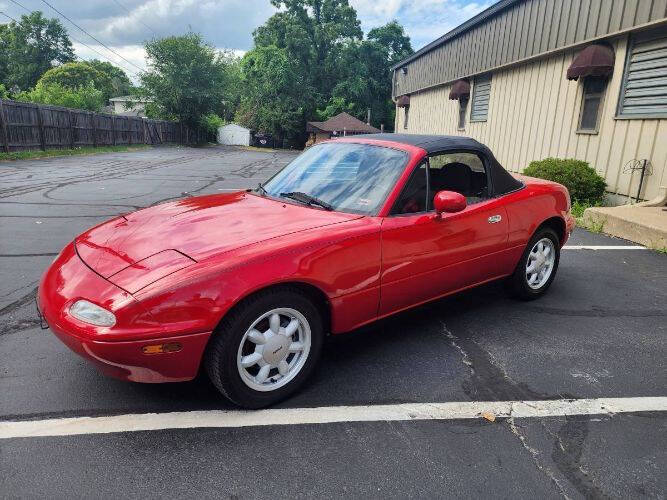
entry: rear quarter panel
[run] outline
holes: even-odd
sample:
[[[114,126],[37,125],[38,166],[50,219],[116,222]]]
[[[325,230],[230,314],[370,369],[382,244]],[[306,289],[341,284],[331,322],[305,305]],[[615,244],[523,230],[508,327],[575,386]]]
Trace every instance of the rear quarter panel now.
[[[560,218],[565,224],[569,216],[570,204],[569,195],[565,187],[559,184],[544,180],[523,176],[516,176],[526,184],[523,188],[506,196],[506,208],[509,222],[508,235],[508,245],[512,247],[519,246],[524,247],[540,225],[548,219],[555,217]],[[563,245],[567,236],[567,230],[562,243]]]

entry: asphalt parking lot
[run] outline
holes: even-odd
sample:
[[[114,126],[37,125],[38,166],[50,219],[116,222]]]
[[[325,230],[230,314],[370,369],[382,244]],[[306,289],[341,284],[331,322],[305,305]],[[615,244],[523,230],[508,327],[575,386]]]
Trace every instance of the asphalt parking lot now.
[[[667,421],[665,411],[630,412],[499,419],[469,418],[324,423],[220,428],[198,428],[0,439],[0,497],[232,497],[414,497],[663,498],[667,489]],[[401,314],[362,331],[328,340],[322,363],[305,390],[278,406],[283,409],[412,403],[526,401],[609,398],[646,398],[667,396],[667,256],[650,250],[614,248],[633,244],[576,229],[562,256],[558,275],[547,297],[527,304],[510,299],[496,283]],[[291,160],[293,153],[234,149],[161,147],[136,152],[0,163],[0,422],[205,410],[233,410],[203,377],[189,383],[152,385],[126,383],[103,377],[91,365],[74,355],[49,332],[40,329],[32,302],[40,275],[63,246],[84,229],[113,216],[170,199],[253,187]]]

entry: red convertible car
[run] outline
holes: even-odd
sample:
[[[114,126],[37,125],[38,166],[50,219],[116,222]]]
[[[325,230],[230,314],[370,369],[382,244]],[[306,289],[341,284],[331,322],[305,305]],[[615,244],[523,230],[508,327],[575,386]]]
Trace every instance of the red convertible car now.
[[[117,217],[87,231],[66,246],[43,276],[38,291],[37,308],[52,331],[75,352],[92,361],[108,375],[139,383],[193,380],[202,367],[222,394],[241,407],[258,408],[274,403],[298,389],[314,370],[326,335],[346,332],[406,309],[495,279],[506,278],[515,294],[524,299],[533,299],[546,292],[555,277],[561,249],[573,227],[568,191],[561,185],[537,179],[514,177],[503,169],[486,146],[465,137],[376,134],[329,141],[313,146],[255,190],[190,198],[158,205]]]

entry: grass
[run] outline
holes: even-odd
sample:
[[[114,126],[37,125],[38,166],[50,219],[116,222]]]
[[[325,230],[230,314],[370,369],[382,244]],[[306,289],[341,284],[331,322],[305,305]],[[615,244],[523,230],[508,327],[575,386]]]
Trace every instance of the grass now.
[[[80,147],[72,149],[56,149],[44,151],[21,151],[5,153],[0,151],[0,161],[10,161],[65,156],[83,155],[112,152],[123,152],[134,151],[148,148],[148,145],[132,145],[130,146],[111,146],[89,147]]]
[[[575,200],[572,204],[571,209],[571,214],[575,217],[577,226],[588,230],[595,233],[599,233],[603,232],[604,226],[604,221],[585,221],[583,217],[585,209],[602,205],[598,203],[596,204],[581,202]]]

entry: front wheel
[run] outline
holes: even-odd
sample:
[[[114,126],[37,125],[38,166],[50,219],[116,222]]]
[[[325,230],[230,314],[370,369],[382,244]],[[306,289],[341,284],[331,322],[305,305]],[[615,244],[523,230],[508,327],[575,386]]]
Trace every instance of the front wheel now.
[[[304,383],[314,368],[322,349],[323,333],[322,320],[318,310],[309,298],[296,289],[286,288],[262,292],[248,299],[225,317],[216,331],[207,350],[205,365],[210,378],[223,395],[239,406],[255,409],[274,404],[290,395]]]
[[[542,228],[536,232],[529,242],[510,280],[511,290],[516,297],[525,300],[533,300],[544,294],[554,280],[559,263],[560,251],[560,243],[557,235],[551,228]]]

